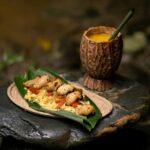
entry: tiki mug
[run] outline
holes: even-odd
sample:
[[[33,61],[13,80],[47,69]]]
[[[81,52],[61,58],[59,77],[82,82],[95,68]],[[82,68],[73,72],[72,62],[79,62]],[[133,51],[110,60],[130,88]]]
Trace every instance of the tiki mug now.
[[[80,57],[82,65],[86,71],[86,74],[84,75],[83,82],[84,86],[89,87],[87,88],[99,91],[104,91],[112,88],[113,87],[113,83],[112,78],[118,67],[120,63],[122,55],[123,42],[121,33],[119,33],[115,39],[110,41],[109,42],[107,38],[109,38],[113,32],[114,32],[115,28],[103,26],[100,26],[96,27],[92,27],[85,31],[82,37],[80,47]],[[93,38],[95,35],[95,39]]]

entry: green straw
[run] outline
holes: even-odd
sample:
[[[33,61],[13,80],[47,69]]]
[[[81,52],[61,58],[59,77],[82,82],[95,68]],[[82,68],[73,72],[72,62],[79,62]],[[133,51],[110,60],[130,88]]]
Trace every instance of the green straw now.
[[[121,30],[129,20],[133,15],[134,13],[134,9],[130,9],[132,10],[129,10],[128,14],[126,15],[120,24],[112,34],[110,38],[109,37],[109,41],[110,41],[114,39],[115,39],[115,38]]]

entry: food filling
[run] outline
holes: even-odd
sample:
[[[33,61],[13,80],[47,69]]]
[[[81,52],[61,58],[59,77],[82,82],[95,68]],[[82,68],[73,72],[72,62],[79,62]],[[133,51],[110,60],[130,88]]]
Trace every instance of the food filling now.
[[[77,115],[80,115],[87,116],[95,113],[94,107],[90,104],[90,102],[86,100],[85,96],[83,93],[82,89],[77,88],[70,84],[63,83],[61,79],[53,77],[49,77],[51,76],[44,74],[46,75],[39,76],[34,78],[34,79],[26,81],[24,84],[24,88],[28,91],[27,92],[25,96],[25,99],[31,102],[35,102],[37,103],[44,108],[47,109],[55,111],[64,110],[74,113]]]
[[[108,42],[108,41],[110,37],[110,35],[106,34],[93,34],[88,37],[93,41],[98,42]]]

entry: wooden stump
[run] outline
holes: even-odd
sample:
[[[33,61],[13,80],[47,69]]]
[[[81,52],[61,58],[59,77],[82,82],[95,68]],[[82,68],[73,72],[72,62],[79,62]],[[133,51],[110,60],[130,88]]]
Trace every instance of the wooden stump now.
[[[91,77],[87,74],[85,74],[85,76],[83,78],[84,82],[83,80],[83,85],[89,88],[90,89],[98,91],[103,91],[111,89],[113,86],[113,80],[109,79],[110,80],[105,80],[95,79]]]

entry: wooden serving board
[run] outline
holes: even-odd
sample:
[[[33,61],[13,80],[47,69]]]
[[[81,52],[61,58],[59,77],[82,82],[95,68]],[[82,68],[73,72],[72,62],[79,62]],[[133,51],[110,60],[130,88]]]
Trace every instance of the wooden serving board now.
[[[8,87],[7,92],[7,94],[10,100],[15,104],[25,110],[32,113],[44,116],[48,116],[55,117],[54,115],[38,111],[35,110],[29,107],[27,102],[23,99],[14,83],[13,83]],[[74,86],[82,89],[84,94],[88,96],[97,106],[101,112],[102,113],[102,117],[104,117],[110,113],[112,111],[113,107],[110,101],[109,101],[105,98],[96,94],[93,92],[86,90],[80,85],[76,83],[71,82]]]

